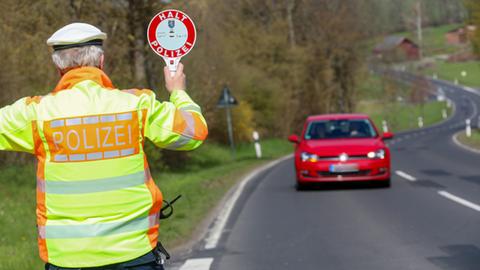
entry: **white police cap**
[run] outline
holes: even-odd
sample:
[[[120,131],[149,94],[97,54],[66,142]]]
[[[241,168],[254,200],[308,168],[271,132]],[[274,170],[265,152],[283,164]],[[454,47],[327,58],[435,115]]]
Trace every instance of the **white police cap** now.
[[[89,24],[83,23],[71,23],[61,28],[54,33],[52,35],[47,41],[47,45],[52,46],[54,50],[61,50],[76,47],[91,45],[97,45],[101,46],[103,42],[107,37],[106,33],[102,32],[101,30],[94,26]]]

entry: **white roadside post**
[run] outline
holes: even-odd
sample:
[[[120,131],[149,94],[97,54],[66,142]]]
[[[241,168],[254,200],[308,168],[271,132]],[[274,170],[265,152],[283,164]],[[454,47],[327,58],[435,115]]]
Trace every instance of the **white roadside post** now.
[[[471,137],[471,121],[470,119],[466,119],[466,135],[467,137]]]
[[[445,101],[446,99],[445,91],[444,91],[442,87],[438,87],[437,90],[437,92],[436,96],[438,101]]]
[[[454,84],[457,85],[459,84],[459,82],[457,78],[454,79]]]
[[[449,99],[447,99],[447,105],[446,103],[447,107],[447,108],[451,108],[452,107],[451,100]]]
[[[262,157],[262,151],[261,146],[259,140],[259,133],[257,131],[253,131],[252,138],[253,136],[255,150],[257,159],[261,159]]]
[[[446,109],[442,109],[442,118],[445,119],[447,118],[447,113]]]
[[[382,128],[384,133],[387,132],[388,132],[388,125],[386,120],[383,120],[382,123]]]
[[[421,128],[424,126],[423,117],[419,116],[421,117],[418,117],[418,127]]]
[[[438,79],[438,77],[436,73],[434,73],[432,77],[434,79]]]

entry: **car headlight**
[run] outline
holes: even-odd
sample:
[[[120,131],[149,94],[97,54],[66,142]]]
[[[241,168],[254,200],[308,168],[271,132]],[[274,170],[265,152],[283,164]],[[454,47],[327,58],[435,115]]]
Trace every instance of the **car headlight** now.
[[[385,151],[384,149],[380,149],[376,151],[372,151],[367,154],[367,157],[371,159],[384,159],[385,157]]]
[[[308,153],[306,152],[302,152],[301,154],[301,158],[302,162],[317,162],[318,160],[318,156],[315,154]]]

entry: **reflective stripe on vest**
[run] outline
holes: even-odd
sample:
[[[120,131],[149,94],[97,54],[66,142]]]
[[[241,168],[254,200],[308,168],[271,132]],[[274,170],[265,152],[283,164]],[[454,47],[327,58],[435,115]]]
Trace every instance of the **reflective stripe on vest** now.
[[[178,139],[174,142],[166,146],[166,148],[172,150],[176,150],[181,148],[185,146],[189,143],[194,139],[202,135],[198,133],[204,132],[201,128],[199,131],[195,121],[199,121],[197,114],[190,111],[201,113],[200,108],[196,106],[190,105],[181,108],[177,110],[176,114],[176,118],[179,119],[177,125],[174,124],[173,130],[180,135],[179,136]]]
[[[198,106],[190,105],[186,105],[188,106],[184,106],[180,108],[180,110],[187,111],[193,111],[198,113],[201,114],[201,108]]]
[[[91,180],[73,181],[47,181],[40,179],[37,180],[37,187],[48,194],[77,194],[109,191],[136,186],[144,183],[148,180],[144,171],[133,173],[133,174],[115,177]]]
[[[122,222],[115,222],[95,224],[65,225],[52,225],[40,226],[38,227],[39,237],[42,239],[57,239],[80,238],[93,237],[106,236],[135,231],[146,230],[158,224],[158,214],[152,215]]]
[[[166,149],[173,150],[179,149],[180,148],[188,144],[191,140],[191,138],[186,137],[182,135],[179,136],[178,140],[167,146],[166,145]]]

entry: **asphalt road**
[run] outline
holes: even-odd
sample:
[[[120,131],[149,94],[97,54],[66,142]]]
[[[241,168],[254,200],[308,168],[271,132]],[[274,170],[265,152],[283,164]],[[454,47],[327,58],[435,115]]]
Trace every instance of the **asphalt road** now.
[[[399,134],[389,143],[392,153],[392,187],[388,189],[361,184],[331,186],[324,188],[299,192],[295,190],[293,159],[288,159],[256,176],[245,187],[234,207],[221,233],[219,243],[209,250],[200,245],[189,256],[189,260],[179,269],[248,270],[291,269],[362,270],[449,269],[480,270],[480,155],[460,148],[451,141],[453,134],[464,128],[466,118],[477,119],[480,108],[480,96],[453,85],[436,80],[435,85],[442,88],[455,105],[455,114],[448,121],[433,127]]]

